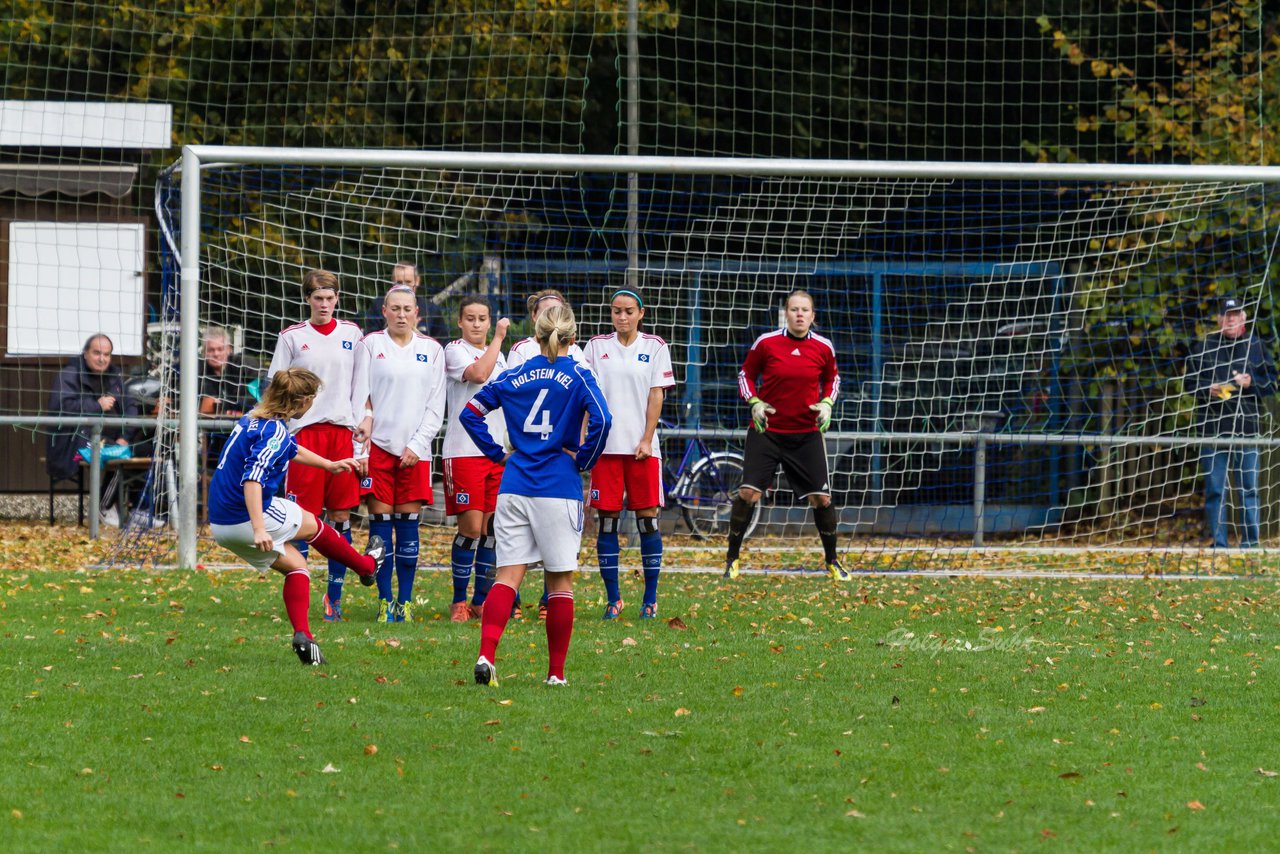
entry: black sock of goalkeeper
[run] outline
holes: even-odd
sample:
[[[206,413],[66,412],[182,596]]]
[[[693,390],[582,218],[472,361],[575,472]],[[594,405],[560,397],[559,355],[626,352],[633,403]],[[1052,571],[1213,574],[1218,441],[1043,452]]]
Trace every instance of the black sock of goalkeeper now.
[[[831,563],[837,560],[837,544],[838,510],[831,504],[824,506],[817,506],[813,508],[814,520],[823,548],[826,563]]]
[[[728,545],[726,557],[727,561],[731,562],[738,559],[742,542],[753,512],[753,505],[737,495],[733,500],[729,522]]]

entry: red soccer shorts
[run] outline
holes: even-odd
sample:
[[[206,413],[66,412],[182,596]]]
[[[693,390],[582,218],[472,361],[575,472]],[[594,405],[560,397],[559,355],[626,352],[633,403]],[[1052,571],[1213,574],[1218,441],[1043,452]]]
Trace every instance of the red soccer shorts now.
[[[598,510],[617,513],[623,509],[623,497],[625,489],[627,509],[634,510],[665,506],[661,461],[654,457],[638,462],[632,455],[620,454],[607,454],[600,457],[592,472],[590,484],[590,505]]]
[[[477,510],[487,513],[494,512],[504,469],[503,465],[482,456],[446,458],[443,465],[446,505],[446,514],[455,516],[464,511]]]
[[[335,510],[347,510],[359,505],[358,477],[352,471],[332,475],[323,469],[302,464],[296,461],[290,463],[286,484],[288,496],[304,509],[319,517],[324,509]],[[347,427],[326,422],[304,426],[295,436],[298,445],[332,461],[347,459],[353,456],[352,431]]]
[[[372,482],[372,489],[368,494],[378,501],[392,506],[403,504],[421,502],[427,504],[433,504],[433,492],[431,482],[431,467],[429,459],[423,459],[413,466],[406,468],[400,468],[400,455],[394,455],[371,443],[368,469]]]

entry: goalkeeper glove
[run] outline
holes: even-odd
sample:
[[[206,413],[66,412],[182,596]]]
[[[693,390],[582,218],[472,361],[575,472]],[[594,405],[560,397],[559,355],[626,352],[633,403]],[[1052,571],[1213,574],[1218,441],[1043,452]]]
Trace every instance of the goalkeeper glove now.
[[[816,422],[820,431],[826,432],[830,425],[832,415],[833,401],[829,398],[824,398],[808,408],[816,413]]]
[[[768,415],[776,413],[774,408],[757,397],[753,397],[748,401],[751,407],[751,412],[752,420],[758,432],[762,433],[766,431],[768,424]]]

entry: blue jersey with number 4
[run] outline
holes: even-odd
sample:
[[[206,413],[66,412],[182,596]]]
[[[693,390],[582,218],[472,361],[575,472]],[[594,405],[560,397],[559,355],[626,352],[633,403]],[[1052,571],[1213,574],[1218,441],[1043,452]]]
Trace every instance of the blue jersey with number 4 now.
[[[297,455],[298,445],[283,421],[256,418],[248,415],[241,417],[226,443],[211,481],[208,496],[209,523],[222,525],[239,524],[250,520],[244,497],[243,484],[251,480],[261,484],[264,504],[276,495],[284,481],[289,462]]]
[[[513,454],[507,462],[500,487],[501,493],[538,497],[582,499],[582,484],[579,472],[591,469],[604,449],[612,418],[594,376],[568,356],[559,358],[553,363],[541,354],[504,373],[481,390],[460,413],[459,421],[483,454],[492,460],[501,462],[505,450],[493,440],[483,419],[490,411],[502,409]],[[585,439],[579,444],[584,413],[588,423]]]

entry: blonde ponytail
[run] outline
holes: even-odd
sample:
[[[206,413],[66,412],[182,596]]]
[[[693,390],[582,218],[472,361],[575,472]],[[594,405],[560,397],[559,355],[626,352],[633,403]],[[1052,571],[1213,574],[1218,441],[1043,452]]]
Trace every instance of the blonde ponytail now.
[[[573,343],[577,330],[575,315],[568,305],[560,304],[547,307],[540,313],[534,329],[534,336],[543,355],[554,363],[562,346]]]

